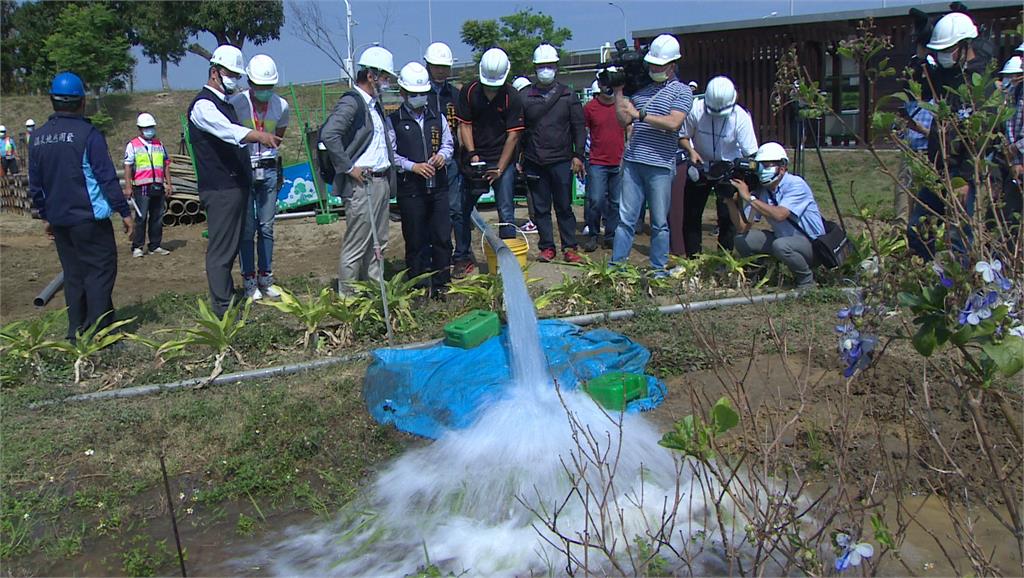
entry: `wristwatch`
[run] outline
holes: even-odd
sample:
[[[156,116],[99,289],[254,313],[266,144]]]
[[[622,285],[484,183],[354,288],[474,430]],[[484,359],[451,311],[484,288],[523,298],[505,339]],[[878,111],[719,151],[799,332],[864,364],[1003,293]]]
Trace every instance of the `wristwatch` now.
[[[638,114],[638,121],[640,122],[644,122],[645,118],[646,118],[647,114],[645,110],[641,110]]]

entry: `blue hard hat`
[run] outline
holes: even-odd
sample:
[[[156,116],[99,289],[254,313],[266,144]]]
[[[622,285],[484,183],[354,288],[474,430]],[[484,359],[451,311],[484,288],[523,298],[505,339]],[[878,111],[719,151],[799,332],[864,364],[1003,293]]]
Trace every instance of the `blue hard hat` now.
[[[51,86],[50,95],[57,96],[64,96],[85,98],[85,90],[84,85],[80,77],[71,72],[66,71],[57,74],[54,78]]]

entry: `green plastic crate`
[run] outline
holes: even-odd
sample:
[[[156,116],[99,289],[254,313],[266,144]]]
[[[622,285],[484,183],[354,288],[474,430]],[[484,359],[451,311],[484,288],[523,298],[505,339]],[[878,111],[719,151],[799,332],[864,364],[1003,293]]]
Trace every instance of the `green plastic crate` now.
[[[643,375],[621,372],[612,372],[600,376],[585,383],[584,389],[592,398],[606,409],[613,411],[622,411],[627,403],[643,396],[646,391],[647,383],[647,377]]]
[[[500,330],[500,321],[498,316],[495,312],[479,310],[474,310],[459,317],[445,325],[444,329],[445,337],[445,343],[450,346],[466,349],[474,348],[490,338],[499,334]]]

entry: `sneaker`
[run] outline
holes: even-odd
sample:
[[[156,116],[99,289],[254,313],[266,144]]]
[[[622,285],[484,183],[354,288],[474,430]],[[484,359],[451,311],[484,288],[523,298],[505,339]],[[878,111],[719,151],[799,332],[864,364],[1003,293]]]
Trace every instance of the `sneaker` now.
[[[537,258],[539,262],[550,262],[555,259],[556,253],[554,248],[547,248],[540,251]]]
[[[274,279],[271,273],[260,274],[257,281],[258,289],[262,295],[274,299],[278,298],[282,295],[275,287],[273,283]]]
[[[651,277],[655,280],[660,280],[668,278],[671,274],[670,271],[666,271],[665,269],[659,269],[651,271]]]
[[[143,249],[141,248],[135,248],[137,249],[133,249],[132,254],[133,257],[138,258],[144,257],[145,254]]]
[[[537,227],[532,220],[528,220],[521,228],[520,230],[525,233],[537,233]]]
[[[587,253],[591,253],[597,250],[597,237],[587,235],[584,239],[582,245],[582,250]]]
[[[455,264],[453,268],[452,277],[458,279],[463,278],[474,273],[476,269],[476,265],[471,261],[463,261]]]
[[[583,229],[581,234],[585,236],[589,236],[590,234],[590,230],[588,225],[585,225]]]
[[[251,277],[246,277],[244,280],[245,297],[254,301],[260,300],[263,296],[258,286],[257,278],[253,276]]]
[[[150,250],[150,253],[164,256],[170,254],[170,251],[167,250],[161,247],[157,247],[157,248]]]
[[[563,257],[564,261],[574,264],[581,263],[583,260],[577,252],[575,248],[568,248],[563,250]]]

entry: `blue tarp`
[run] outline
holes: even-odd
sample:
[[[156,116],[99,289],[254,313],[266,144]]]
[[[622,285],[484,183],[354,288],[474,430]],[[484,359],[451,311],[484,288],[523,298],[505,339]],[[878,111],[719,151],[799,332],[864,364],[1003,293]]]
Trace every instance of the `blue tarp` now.
[[[507,328],[503,328],[501,334],[470,350],[439,345],[415,350],[380,349],[375,352],[364,382],[364,396],[371,414],[381,424],[394,424],[398,429],[435,440],[447,429],[460,429],[472,424],[478,409],[502,397],[510,383],[510,370],[507,349]],[[560,321],[540,321],[541,346],[545,352],[552,375],[562,389],[575,389],[584,382],[614,370],[642,374],[650,357],[648,350],[624,336],[605,329],[586,331],[575,325]],[[654,377],[648,376],[648,396],[628,403],[627,412],[644,411],[657,407],[664,399],[666,386]]]

